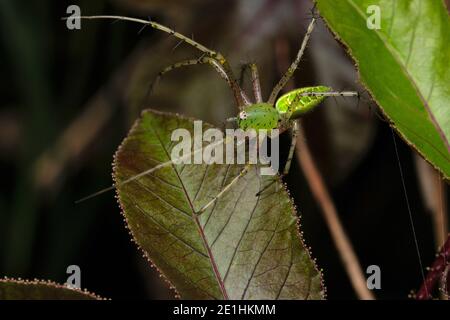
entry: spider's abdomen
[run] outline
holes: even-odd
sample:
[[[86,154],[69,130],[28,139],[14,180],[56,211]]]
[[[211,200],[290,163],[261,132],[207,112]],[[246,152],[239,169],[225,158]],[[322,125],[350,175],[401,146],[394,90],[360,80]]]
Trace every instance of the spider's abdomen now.
[[[297,118],[310,111],[316,106],[322,102],[326,97],[318,95],[304,95],[310,93],[316,93],[327,92],[331,91],[331,88],[324,86],[315,86],[313,87],[306,87],[294,90],[285,94],[278,99],[275,106],[278,111],[283,114],[286,113],[291,114],[290,118],[293,119]]]
[[[265,103],[258,103],[246,107],[243,111],[238,114],[237,120],[239,128],[243,130],[252,129],[258,130],[261,129],[266,129],[268,130],[277,128],[280,117],[279,118],[279,113],[271,104]]]

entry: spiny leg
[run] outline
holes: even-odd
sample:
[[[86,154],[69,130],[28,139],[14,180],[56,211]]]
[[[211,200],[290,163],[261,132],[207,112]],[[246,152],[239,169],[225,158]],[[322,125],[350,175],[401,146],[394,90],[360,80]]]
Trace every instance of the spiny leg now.
[[[246,63],[241,66],[241,70],[239,80],[239,86],[242,87],[244,82],[245,76],[247,69],[250,69],[251,73],[252,83],[252,85],[254,96],[256,103],[262,103],[263,101],[261,87],[259,78],[259,74],[257,66],[255,63]]]
[[[144,103],[145,103],[149,100],[148,99],[153,92],[155,87],[160,81],[163,75],[177,68],[183,67],[185,66],[189,66],[201,63],[200,61],[199,63],[199,59],[189,59],[191,60],[186,60],[179,62],[173,64],[165,68],[161,71],[160,71],[155,79],[151,82],[144,99]]]
[[[294,122],[292,130],[292,134],[290,150],[289,151],[288,158],[283,171],[283,175],[287,175],[290,169],[291,164],[293,157],[294,151],[296,146],[297,138],[299,134],[300,128],[299,122],[298,120],[294,120]]]
[[[248,160],[244,167],[237,176],[233,178],[231,182],[226,185],[214,198],[205,205],[198,211],[196,212],[198,216],[204,212],[204,211],[218,200],[235,184],[242,178],[247,174],[252,164],[252,158],[250,154],[250,150],[249,149]],[[244,139],[245,140],[238,140],[236,147],[238,151],[240,149],[239,148],[242,144],[246,144],[248,140]],[[235,142],[234,137],[230,140],[227,136],[225,143],[233,143]],[[254,143],[254,149],[253,150],[257,152],[258,150],[258,145]]]
[[[224,69],[222,65],[219,64],[216,60],[209,57],[204,56],[197,59],[191,59],[182,61],[171,65],[167,67],[159,73],[155,80],[154,80],[150,86],[150,90],[151,92],[154,86],[161,78],[165,74],[175,69],[200,64],[207,64],[211,65],[220,76],[226,81],[228,85],[232,88],[232,82],[227,73]],[[233,91],[234,96],[237,104],[242,99],[246,105],[251,103],[248,98],[239,86],[238,90],[239,90],[238,96],[236,96],[237,93]]]
[[[70,17],[71,19],[76,18],[88,20],[102,19],[119,20],[133,22],[142,24],[147,25],[153,28],[169,34],[175,37],[201,51],[213,58],[218,60],[223,59],[222,55],[219,53],[206,47],[190,38],[183,35],[179,33],[172,29],[153,21],[130,17],[123,16],[109,15],[95,15],[91,16]],[[64,20],[66,20],[69,18],[65,17]]]
[[[355,91],[307,91],[305,92],[299,93],[295,95],[291,102],[291,104],[295,104],[294,105],[299,103],[303,105],[308,104],[312,99],[316,98],[327,97],[331,97],[335,99],[336,101],[336,97],[358,97],[359,100],[359,93]]]
[[[300,98],[304,96],[327,97],[358,97],[359,99],[359,93],[355,91],[331,91],[325,92],[327,91],[323,92],[304,92],[298,95]]]
[[[251,63],[250,65],[252,77],[252,83],[253,91],[255,98],[256,103],[262,103],[263,101],[262,95],[260,82],[259,78],[259,74],[257,66],[255,63]]]
[[[250,67],[250,63],[243,63],[240,68],[239,78],[238,79],[238,83],[241,88],[243,87],[246,74],[247,71]]]
[[[98,191],[87,196],[75,202],[80,203],[93,198],[97,196],[118,188],[125,185],[130,183],[159,170],[173,165],[178,163],[182,163],[185,161],[189,161],[194,156],[199,153],[203,154],[203,147],[194,150],[193,151],[176,158],[159,164],[154,167],[150,168],[146,170],[136,174],[118,183],[116,183],[111,186]],[[234,138],[227,137],[226,139],[221,139],[210,144],[212,148],[223,145],[221,143],[234,143]],[[237,147],[246,141],[245,140],[237,143]]]
[[[290,169],[297,140],[300,131],[300,127],[299,120],[294,120],[293,123],[292,132],[291,145],[289,151],[288,157],[281,176],[283,176],[287,175]],[[261,190],[255,195],[259,196],[261,194],[276,182],[276,178],[274,177],[272,182],[268,184]]]
[[[336,97],[357,97],[358,99],[358,103],[355,108],[359,108],[359,104],[361,103],[361,95],[359,92],[355,91],[333,91],[331,92],[315,92],[303,93],[303,96],[316,96],[333,97],[336,101]],[[375,116],[380,120],[384,122],[387,120],[374,109]],[[369,108],[371,111],[371,108],[369,104]],[[300,96],[299,99],[301,98]]]
[[[305,36],[302,43],[299,51],[296,58],[277,84],[272,91],[269,98],[268,103],[274,104],[277,97],[279,93],[285,86],[292,76],[297,68],[300,62],[305,50],[310,37],[313,31],[315,25],[316,19],[314,16],[309,25]]]
[[[176,158],[159,164],[154,167],[148,169],[140,172],[118,183],[114,183],[113,185],[98,191],[82,198],[76,201],[75,203],[80,203],[120,187],[130,183],[159,170],[173,165],[178,163],[182,163],[185,161],[190,161],[191,157],[199,153],[203,154],[203,147],[200,148]],[[223,143],[229,143],[228,139],[221,139],[209,145],[213,148],[219,146]]]
[[[175,37],[199,50],[209,57],[217,61],[223,68],[225,72],[230,80],[232,89],[236,97],[239,97],[238,106],[241,110],[245,105],[249,105],[240,94],[240,89],[237,83],[230,66],[224,56],[220,53],[210,49],[176,31],[158,23],[148,20],[123,16],[107,15],[97,15],[93,16],[65,17],[62,19],[64,20],[76,18],[89,20],[100,19],[120,20],[124,21],[128,21],[138,23],[150,26],[155,29],[159,30]]]
[[[227,191],[243,177],[246,175],[250,167],[250,164],[246,164],[244,167],[236,177],[227,185],[210,201],[205,205],[198,211],[197,210],[197,215],[199,215],[203,213],[208,208],[221,198]]]

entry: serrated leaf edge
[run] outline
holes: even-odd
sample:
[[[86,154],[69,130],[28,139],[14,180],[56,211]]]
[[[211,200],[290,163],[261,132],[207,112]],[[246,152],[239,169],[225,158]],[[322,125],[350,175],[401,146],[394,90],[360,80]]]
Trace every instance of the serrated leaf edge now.
[[[36,279],[31,280],[19,278],[14,278],[4,277],[0,279],[0,283],[11,283],[27,285],[43,285],[48,287],[55,288],[70,290],[77,292],[90,297],[96,300],[111,300],[100,296],[85,289],[80,289],[60,284],[50,280],[46,280]]]

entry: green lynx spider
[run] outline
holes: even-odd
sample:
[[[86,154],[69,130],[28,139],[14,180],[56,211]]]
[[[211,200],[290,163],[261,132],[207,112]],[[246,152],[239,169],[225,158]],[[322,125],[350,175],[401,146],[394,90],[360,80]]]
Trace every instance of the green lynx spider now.
[[[227,83],[231,89],[237,105],[240,111],[237,117],[228,119],[228,121],[236,121],[240,129],[245,130],[252,129],[256,130],[265,129],[280,129],[280,133],[292,127],[292,139],[288,157],[282,175],[286,175],[289,171],[299,131],[299,118],[316,107],[327,97],[334,97],[338,96],[349,97],[359,96],[357,92],[349,91],[337,92],[326,86],[317,86],[300,88],[289,92],[277,99],[280,92],[286,85],[298,67],[316,22],[315,16],[310,22],[299,51],[295,59],[277,84],[273,89],[267,102],[263,102],[258,72],[256,64],[249,64],[251,71],[252,85],[255,102],[251,101],[239,85],[226,58],[220,53],[212,50],[185,36],[167,27],[152,21],[121,16],[98,15],[75,17],[82,19],[107,19],[128,21],[142,24],[167,33],[192,46],[203,53],[200,58],[182,61],[169,66],[159,73],[158,78],[168,72],[181,67],[203,64],[207,64],[213,67],[217,72]],[[196,213],[201,214],[216,201],[240,179],[244,176],[250,168],[250,164],[246,164],[242,171],[211,200]],[[121,185],[128,183],[172,163],[171,161],[160,165],[138,174],[122,182]],[[82,201],[118,187],[113,186],[80,200]]]

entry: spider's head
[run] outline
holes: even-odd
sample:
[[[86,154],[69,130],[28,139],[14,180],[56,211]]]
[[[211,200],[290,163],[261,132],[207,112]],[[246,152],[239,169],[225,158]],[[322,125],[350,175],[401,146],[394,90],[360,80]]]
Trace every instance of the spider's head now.
[[[237,117],[237,121],[239,128],[243,130],[252,129],[258,130],[260,129],[264,129],[268,130],[277,128],[279,120],[279,113],[271,104],[265,103],[258,103],[249,106],[245,108],[239,113]]]

